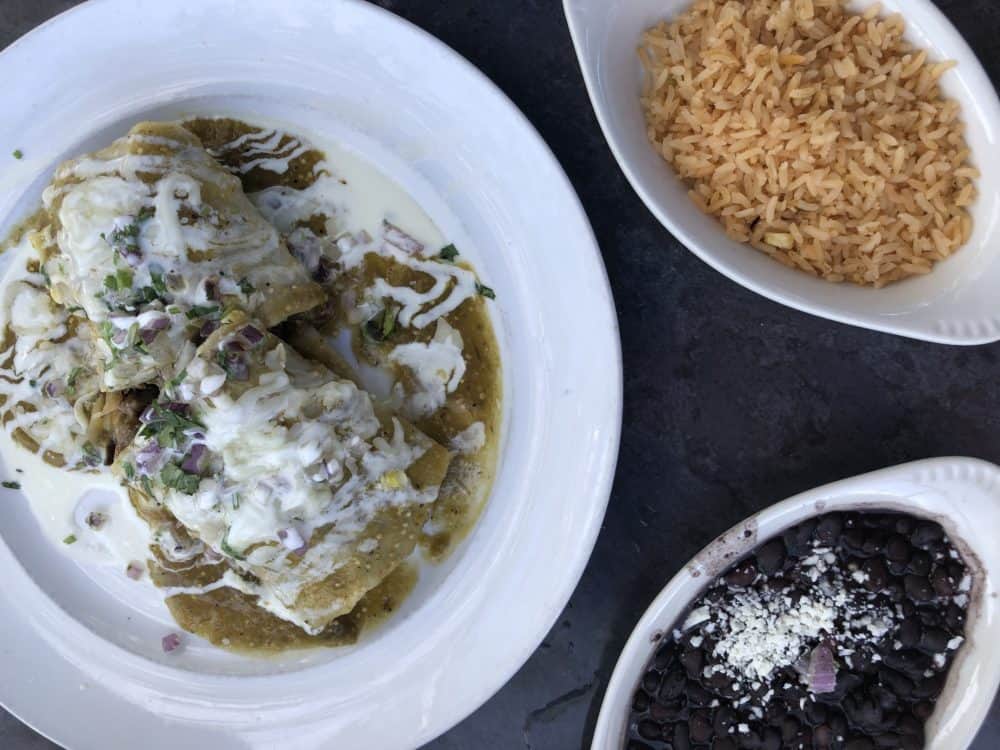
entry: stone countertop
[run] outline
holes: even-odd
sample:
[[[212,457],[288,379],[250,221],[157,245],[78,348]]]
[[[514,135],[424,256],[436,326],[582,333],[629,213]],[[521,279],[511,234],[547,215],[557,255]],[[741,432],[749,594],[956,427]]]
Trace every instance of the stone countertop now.
[[[558,750],[587,747],[607,679],[631,628],[659,590],[689,558],[722,530],[777,500],[827,482],[914,459],[944,455],[969,455],[1000,463],[1000,344],[963,349],[923,343],[832,323],[778,305],[735,285],[690,254],[655,221],[628,185],[608,149],[589,104],[558,0],[380,0],[379,4],[425,28],[475,63],[516,102],[549,143],[578,191],[598,237],[614,291],[621,326],[625,375],[624,429],[617,476],[605,523],[589,566],[568,607],[536,653],[505,687],[469,718],[428,746],[431,750],[507,748]],[[936,0],[981,58],[994,84],[1000,86],[1000,3],[995,0]],[[72,4],[72,0],[0,0],[0,48]],[[0,710],[0,747],[10,750],[38,750],[55,747]],[[973,746],[974,750],[1000,748],[1000,707],[995,706]]]

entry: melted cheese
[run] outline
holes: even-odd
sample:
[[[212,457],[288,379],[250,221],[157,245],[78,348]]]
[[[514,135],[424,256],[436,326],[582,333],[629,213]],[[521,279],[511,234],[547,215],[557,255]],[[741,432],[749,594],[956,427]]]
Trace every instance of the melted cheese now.
[[[396,346],[389,354],[389,360],[410,370],[413,386],[410,390],[401,383],[395,384],[394,393],[404,414],[413,418],[426,417],[443,406],[449,394],[456,390],[465,373],[466,365],[462,352],[463,342],[460,333],[443,319],[439,319],[434,336],[428,343],[414,342]]]

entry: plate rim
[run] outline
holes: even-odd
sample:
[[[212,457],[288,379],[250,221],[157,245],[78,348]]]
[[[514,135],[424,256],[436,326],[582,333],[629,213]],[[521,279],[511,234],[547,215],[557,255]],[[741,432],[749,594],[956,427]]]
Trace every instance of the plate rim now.
[[[505,669],[497,671],[490,688],[482,690],[448,721],[429,734],[420,736],[421,743],[430,741],[463,720],[500,690],[534,653],[565,607],[579,583],[596,543],[610,499],[620,445],[623,408],[623,372],[621,340],[612,289],[597,239],[584,206],[560,162],[536,128],[504,91],[476,66],[444,42],[410,21],[388,10],[361,0],[336,0],[332,5],[350,6],[380,19],[380,23],[395,24],[439,49],[448,60],[448,65],[457,66],[473,79],[473,86],[488,96],[496,98],[522,131],[524,138],[531,140],[549,162],[560,183],[559,187],[579,219],[600,277],[592,279],[602,291],[600,305],[607,310],[610,326],[606,334],[612,347],[613,360],[609,375],[615,386],[609,395],[615,419],[604,426],[604,438],[593,497],[601,500],[593,504],[569,575],[563,576],[563,584],[547,621],[546,627],[522,645],[516,660],[512,659]],[[74,16],[86,14],[92,7],[122,4],[122,0],[90,0],[65,10],[33,28],[0,51],[0,68],[4,65],[9,53],[32,43],[52,27],[76,22]],[[61,742],[58,726],[48,727],[28,717],[5,697],[0,695],[0,704],[25,724],[57,744]],[[211,0],[217,6],[225,0]],[[153,713],[149,717],[159,720]]]

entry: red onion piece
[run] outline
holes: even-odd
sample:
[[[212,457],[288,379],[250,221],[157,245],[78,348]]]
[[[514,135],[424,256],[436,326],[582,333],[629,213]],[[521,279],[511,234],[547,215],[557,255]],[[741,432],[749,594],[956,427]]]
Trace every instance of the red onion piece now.
[[[137,561],[130,561],[126,568],[126,575],[133,580],[138,580],[142,577],[144,570],[143,565]]]
[[[155,416],[155,408],[151,405],[145,408],[139,417],[139,421],[144,424],[148,424],[154,420]]]
[[[164,316],[155,318],[139,330],[139,335],[143,342],[148,345],[155,339],[159,332],[168,328],[170,324],[169,318]]]
[[[152,474],[155,470],[160,462],[162,457],[163,451],[157,440],[154,439],[140,449],[136,455],[136,465],[141,474]]]
[[[173,412],[182,416],[187,417],[189,416],[189,405],[181,402],[167,402],[163,404],[163,406]]]
[[[264,338],[264,334],[254,326],[247,325],[240,332],[244,339],[246,339],[251,345],[255,345],[261,342]]]
[[[288,527],[290,528],[278,530],[278,537],[285,548],[297,554],[302,555],[307,551],[309,544],[295,527]]]
[[[383,223],[384,237],[386,242],[411,255],[418,255],[422,253],[424,249],[423,245],[412,237],[391,223],[384,221]]]
[[[201,325],[198,336],[204,339],[208,338],[213,332],[219,328],[219,322],[215,320],[208,320]]]
[[[206,447],[204,444],[198,443],[192,446],[189,452],[184,458],[182,462],[181,467],[184,471],[193,474],[200,474],[204,470]]]
[[[181,646],[180,636],[176,633],[170,633],[162,638],[161,644],[162,648],[165,653],[171,653]]]
[[[65,392],[66,388],[65,382],[52,380],[52,381],[47,382],[43,388],[44,395],[53,398],[60,396]]]
[[[104,526],[107,521],[107,517],[104,513],[97,511],[92,511],[86,516],[85,521],[87,526],[95,530],[99,530]]]
[[[825,643],[821,643],[812,650],[809,659],[806,676],[806,680],[809,690],[815,694],[830,693],[836,691],[836,669],[832,649]]]
[[[234,338],[225,342],[224,347],[225,350],[231,352],[242,352],[246,350],[246,343],[236,338]]]

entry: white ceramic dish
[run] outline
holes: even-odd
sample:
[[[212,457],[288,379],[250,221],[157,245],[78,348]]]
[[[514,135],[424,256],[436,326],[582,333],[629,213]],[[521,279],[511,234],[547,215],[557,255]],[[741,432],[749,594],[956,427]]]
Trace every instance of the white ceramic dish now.
[[[694,557],[659,594],[637,624],[618,661],[604,697],[592,746],[594,750],[621,750],[633,693],[661,635],[670,631],[693,599],[732,562],[801,520],[825,512],[853,509],[892,509],[934,519],[942,525],[974,573],[965,644],[955,659],[941,698],[927,728],[927,750],[961,750],[970,744],[990,707],[1000,682],[1000,651],[994,647],[1000,637],[1000,603],[997,598],[1000,581],[1000,550],[996,543],[996,531],[1000,526],[1000,468],[989,463],[969,458],[941,458],[910,463],[833,483],[795,496],[770,507],[725,532]]]
[[[906,19],[908,39],[931,50],[935,58],[957,60],[958,66],[942,78],[943,90],[962,104],[970,149],[983,174],[977,185],[981,195],[972,210],[975,227],[970,243],[928,275],[876,290],[846,284],[834,285],[783,266],[752,249],[728,239],[716,220],[695,209],[679,179],[649,144],[639,98],[642,77],[636,51],[642,31],[660,21],[674,17],[691,4],[691,0],[564,0],[565,11],[590,97],[603,131],[620,165],[636,192],[664,226],[696,255],[733,280],[754,291],[793,308],[841,322],[941,343],[976,344],[1000,339],[1000,312],[995,291],[1000,285],[1000,172],[990,167],[1000,145],[1000,101],[985,72],[966,42],[930,0],[882,0],[885,12],[901,11]],[[855,9],[872,5],[871,0],[852,3]]]
[[[402,610],[355,648],[292,654],[270,660],[243,658],[191,640],[181,652],[162,654],[159,637],[176,628],[155,596],[137,600],[99,569],[75,566],[43,540],[28,505],[10,492],[0,502],[0,622],[0,703],[44,734],[72,749],[197,747],[214,749],[414,748],[444,731],[487,700],[531,654],[563,608],[584,568],[603,518],[614,469],[621,418],[621,366],[615,314],[605,273],[589,224],[569,183],[548,149],[516,108],[470,64],[425,33],[373,5],[353,0],[204,0],[166,3],[159,0],[100,0],[79,6],[30,33],[0,55],[5,94],[0,129],[0,214],[4,230],[33,209],[58,160],[116,137],[137,120],[217,112],[278,120],[318,141],[334,140],[357,152],[402,185],[470,258],[497,293],[495,322],[503,356],[506,405],[503,452],[493,495],[471,538],[443,565],[426,571]],[[7,156],[17,148],[25,155],[19,162]]]

